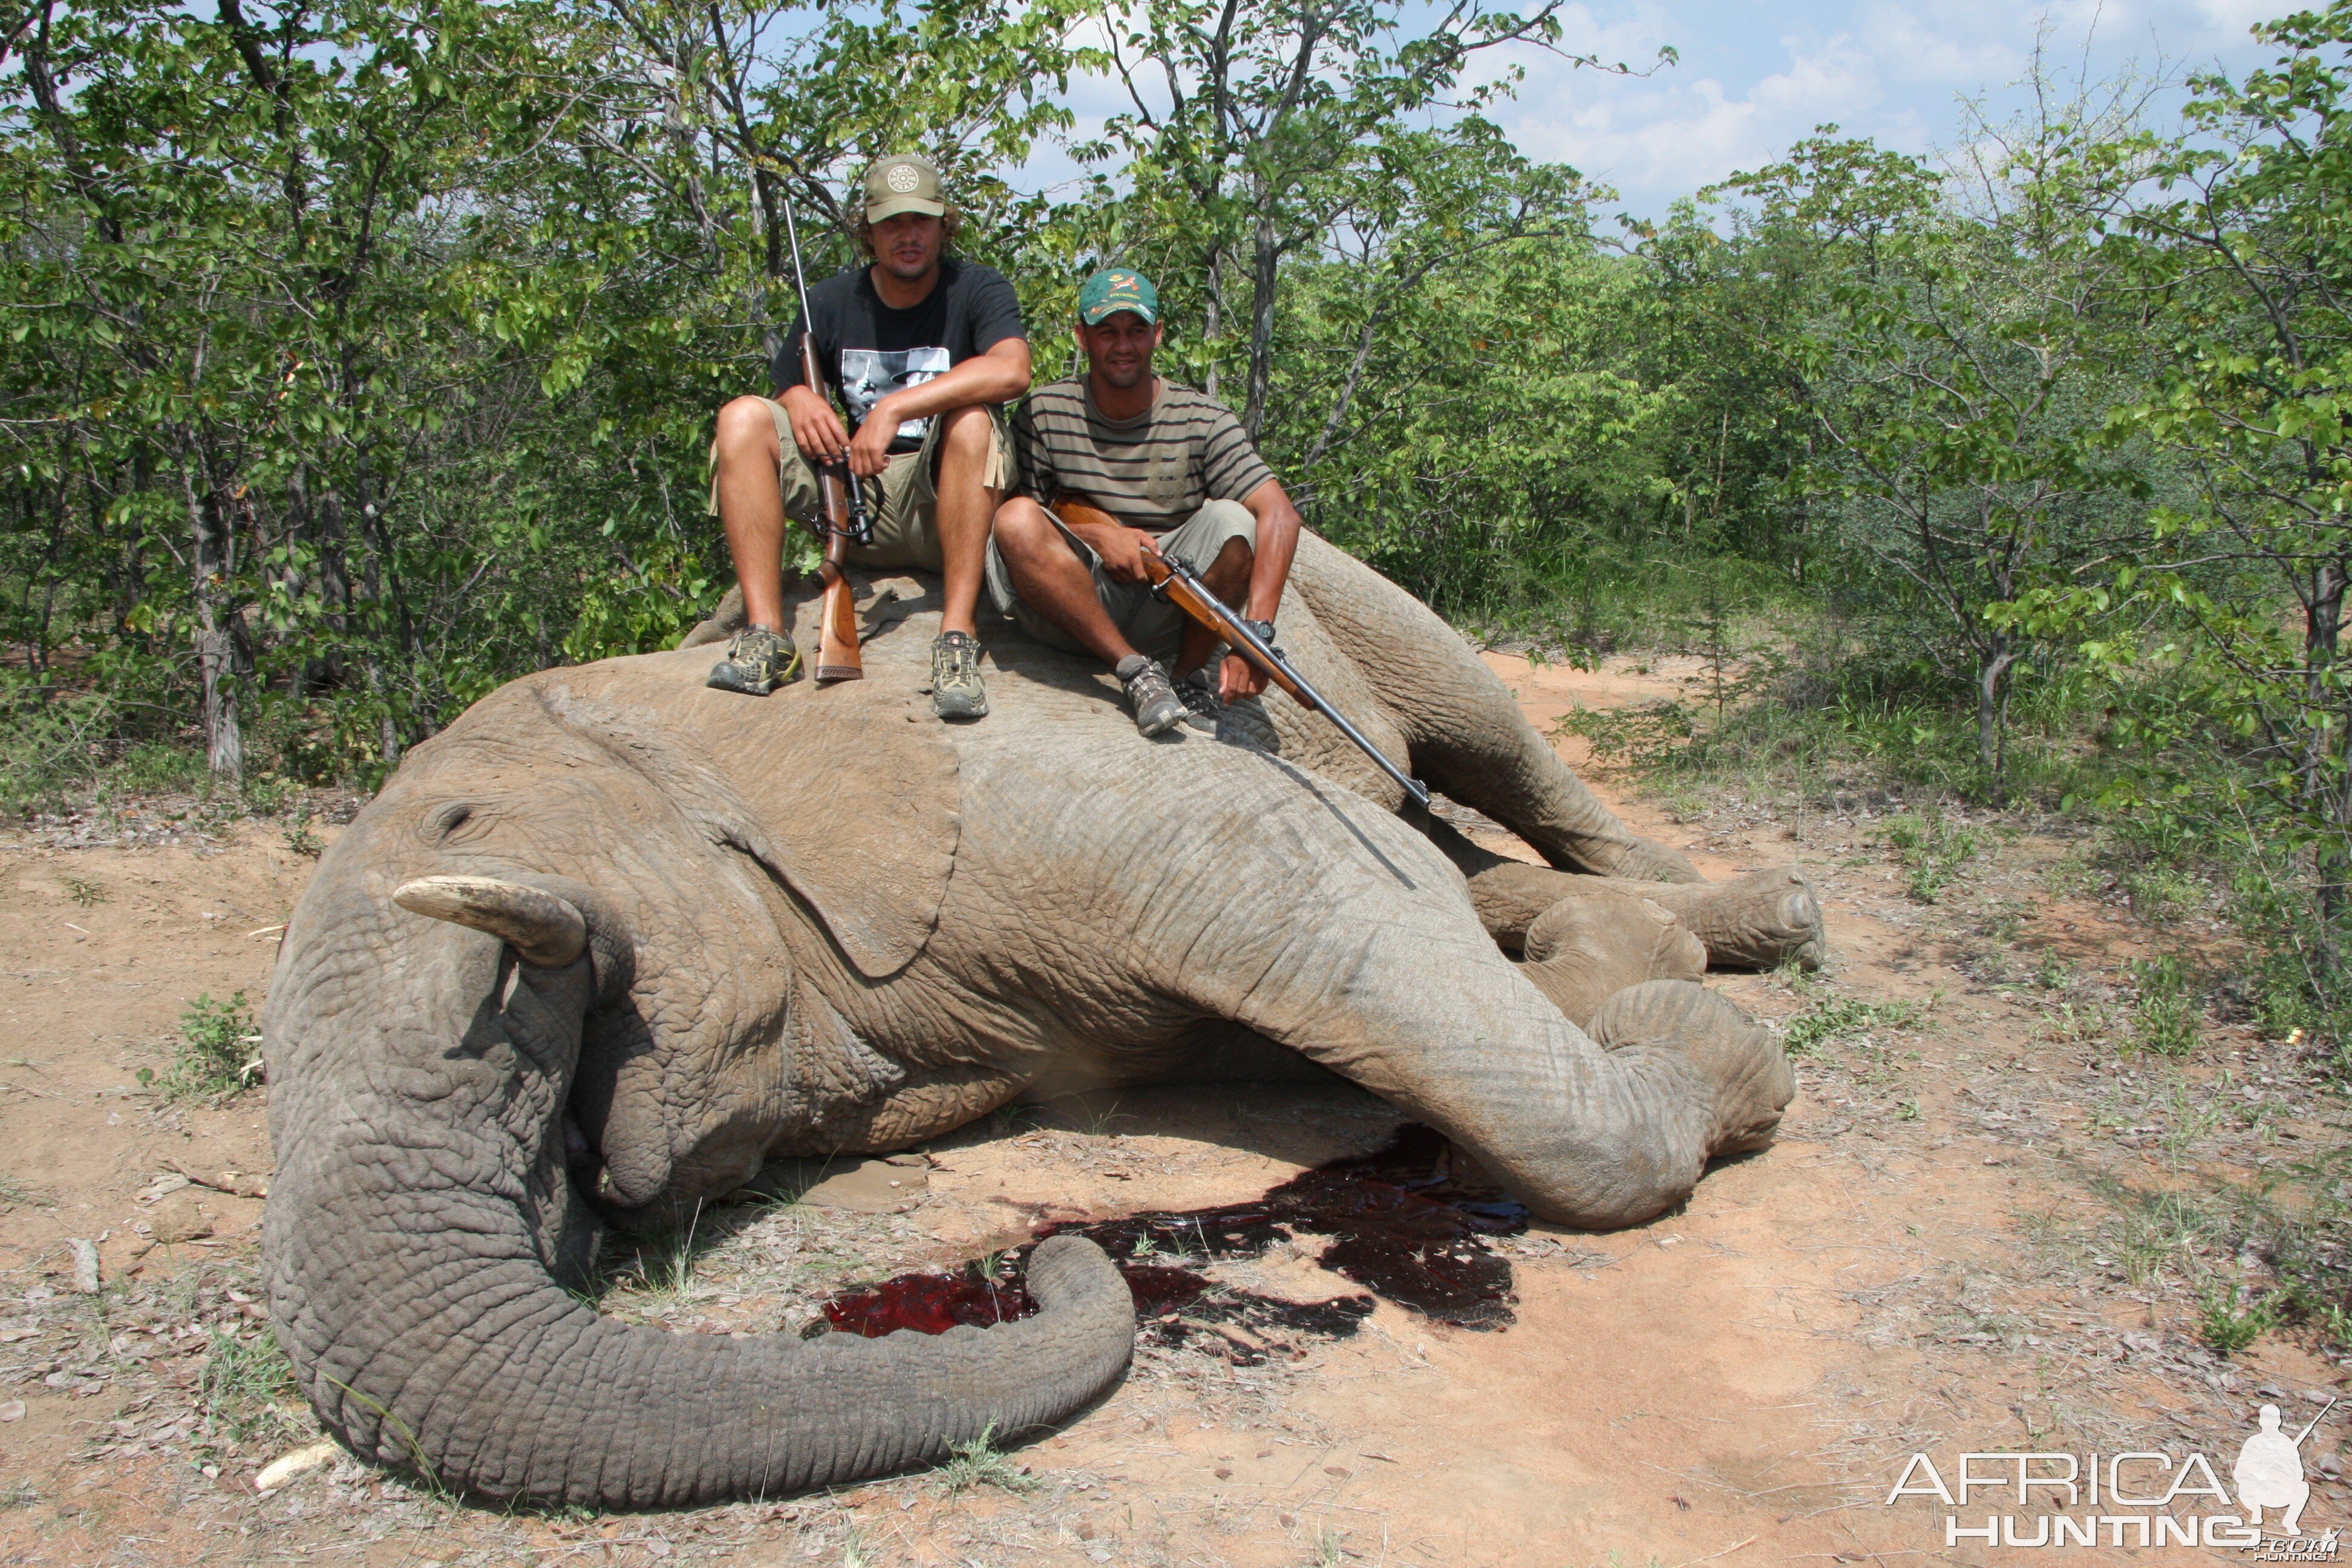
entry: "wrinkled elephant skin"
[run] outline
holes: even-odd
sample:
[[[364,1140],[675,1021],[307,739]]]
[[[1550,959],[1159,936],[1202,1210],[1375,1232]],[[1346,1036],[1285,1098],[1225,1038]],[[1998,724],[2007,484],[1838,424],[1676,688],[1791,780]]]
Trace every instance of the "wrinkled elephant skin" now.
[[[541,672],[488,696],[410,759],[325,857],[289,923],[265,1019],[277,1166],[264,1240],[274,1324],[321,1420],[360,1455],[476,1495],[627,1508],[779,1494],[939,1460],[956,1444],[1066,1420],[1119,1378],[1129,1352],[1133,1310],[1121,1278],[1089,1241],[1057,1237],[1033,1256],[1035,1317],[984,1331],[811,1341],[667,1334],[604,1319],[577,1299],[602,1223],[648,1224],[740,1184],[769,1157],[902,1149],[1040,1089],[1217,1076],[1343,1074],[1457,1140],[1544,1217],[1594,1227],[1638,1223],[1683,1200],[1712,1156],[1765,1143],[1791,1092],[1786,1060],[1766,1035],[1695,983],[1708,893],[1681,857],[1632,835],[1570,776],[1475,657],[1423,607],[1311,537],[1279,619],[1290,653],[1370,732],[1438,788],[1506,823],[1559,867],[1555,898],[1594,897],[1600,914],[1506,933],[1578,982],[1587,1032],[1504,953],[1472,899],[1481,865],[1456,835],[1397,816],[1398,792],[1319,721],[1282,701],[1235,705],[1220,735],[1138,736],[1106,671],[990,628],[992,716],[968,727],[940,725],[921,691],[937,599],[911,578],[867,585],[865,680],[754,699],[705,689],[709,647]],[[1645,898],[1631,889],[1672,890],[1702,918]]]

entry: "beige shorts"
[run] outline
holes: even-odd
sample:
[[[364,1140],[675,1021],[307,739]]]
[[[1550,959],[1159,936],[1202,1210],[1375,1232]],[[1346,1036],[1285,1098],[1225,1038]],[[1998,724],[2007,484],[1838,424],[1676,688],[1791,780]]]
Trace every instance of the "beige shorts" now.
[[[878,479],[863,480],[866,501],[874,513],[872,544],[847,550],[849,563],[866,569],[944,569],[936,521],[938,445],[946,419],[934,416],[919,449],[891,457]],[[778,478],[785,515],[803,525],[814,525],[823,518],[823,500],[817,473],[796,447],[786,410],[777,400],[762,397],[774,423],[783,459]],[[992,406],[992,437],[983,484],[1000,497],[1011,488],[1016,471],[1012,441],[1003,408]],[[719,516],[715,440],[709,461],[713,476],[706,508],[709,515]]]
[[[1156,595],[1149,584],[1115,582],[1107,575],[1097,553],[1056,519],[1053,519],[1065,542],[1091,569],[1098,600],[1126,639],[1141,653],[1166,662],[1175,658],[1188,618],[1176,605]],[[1240,538],[1255,549],[1255,518],[1247,507],[1234,500],[1210,500],[1180,526],[1156,536],[1160,553],[1204,574],[1231,539]],[[1066,652],[1086,652],[1078,641],[1020,599],[992,534],[986,559],[986,579],[992,599],[1002,615],[1015,621],[1033,639]]]

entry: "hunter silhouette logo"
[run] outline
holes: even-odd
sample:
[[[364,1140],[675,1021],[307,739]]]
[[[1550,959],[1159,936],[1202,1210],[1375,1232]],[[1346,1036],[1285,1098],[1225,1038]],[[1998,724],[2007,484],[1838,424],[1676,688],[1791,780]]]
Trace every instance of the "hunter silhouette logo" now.
[[[1944,1544],[2034,1549],[2076,1545],[2233,1547],[2254,1552],[2256,1561],[2336,1562],[2338,1531],[2305,1538],[2300,1521],[2313,1491],[2304,1474],[2302,1446],[2340,1401],[2332,1399],[2296,1434],[2284,1432],[2277,1405],[2260,1405],[2253,1432],[2240,1446],[2227,1488],[2205,1454],[2147,1450],[2080,1456],[2061,1452],[1975,1452],[1960,1454],[1949,1483],[1928,1453],[1915,1453],[1885,1500],[1891,1507],[1909,1496],[1931,1497],[1945,1505]],[[1970,1517],[1961,1511],[1990,1501],[1998,1510]],[[2264,1514],[2275,1509],[2278,1517],[2265,1528]]]
[[[899,164],[890,169],[886,176],[886,183],[893,192],[903,194],[914,191],[921,182],[919,173],[910,165]]]
[[[2284,1510],[2279,1526],[2288,1535],[2301,1534],[2298,1521],[2311,1492],[2304,1475],[2300,1447],[2336,1402],[2332,1401],[2291,1440],[2283,1435],[2278,1406],[2267,1403],[2259,1408],[2256,1432],[2243,1442],[2232,1471],[2240,1506],[2247,1510],[2247,1523],[2259,1527],[2264,1509],[2276,1508]]]

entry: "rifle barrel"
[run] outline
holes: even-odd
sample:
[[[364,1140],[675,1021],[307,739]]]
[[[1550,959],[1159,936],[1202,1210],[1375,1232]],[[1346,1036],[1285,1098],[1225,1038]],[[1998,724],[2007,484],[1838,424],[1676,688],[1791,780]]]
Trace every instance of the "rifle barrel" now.
[[[1158,566],[1160,574],[1152,579],[1153,590],[1257,667],[1304,706],[1328,718],[1350,742],[1405,791],[1409,798],[1424,813],[1432,806],[1428,786],[1406,773],[1367,738],[1282,656],[1250,629],[1244,619],[1217,597],[1188,565],[1162,555],[1154,546],[1144,551],[1146,562]],[[1065,524],[1118,525],[1118,519],[1102,509],[1071,496],[1063,496],[1051,508]],[[1181,591],[1171,592],[1171,582]]]
[[[1321,691],[1254,631],[1186,565],[1152,552],[1152,557],[1209,607],[1210,629],[1296,696],[1301,696],[1303,704],[1339,725],[1339,731],[1399,784],[1423,811],[1430,810],[1430,787],[1388,759],[1388,753],[1370,742]],[[1191,609],[1182,599],[1175,599],[1180,609]]]

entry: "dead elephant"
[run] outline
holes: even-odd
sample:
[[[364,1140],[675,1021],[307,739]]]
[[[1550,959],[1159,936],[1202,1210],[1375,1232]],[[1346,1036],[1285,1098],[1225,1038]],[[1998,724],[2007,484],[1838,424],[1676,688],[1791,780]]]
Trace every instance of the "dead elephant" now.
[[[601,1222],[663,1215],[737,1186],[772,1155],[905,1148],[1050,1085],[1341,1073],[1451,1135],[1544,1217],[1595,1227],[1640,1222],[1685,1198],[1711,1157],[1768,1142],[1792,1089],[1787,1062],[1768,1035],[1689,978],[1698,948],[1754,963],[1819,951],[1819,915],[1804,885],[1778,873],[1709,889],[1677,854],[1633,837],[1580,786],[1469,649],[1423,608],[1359,564],[1309,538],[1280,619],[1290,653],[1373,737],[1437,788],[1510,826],[1563,870],[1499,862],[1443,827],[1394,816],[1399,793],[1324,726],[1277,700],[1232,710],[1223,737],[1139,737],[1107,674],[1003,634],[985,722],[943,727],[919,692],[937,600],[908,578],[871,586],[865,681],[754,700],[703,689],[707,647],[547,671],[494,692],[411,758],[322,860],[287,931],[265,1021],[277,1164],[264,1243],[276,1331],[325,1426],[361,1455],[479,1496],[626,1508],[778,1494],[938,1460],[952,1444],[1064,1419],[1120,1375],[1133,1317],[1122,1279],[1091,1242],[1057,1238],[1033,1257],[1036,1317],[990,1330],[803,1342],[665,1333],[604,1319],[578,1299]],[[1538,935],[1538,977],[1507,956],[1549,904],[1588,894],[1632,917],[1550,921]]]

